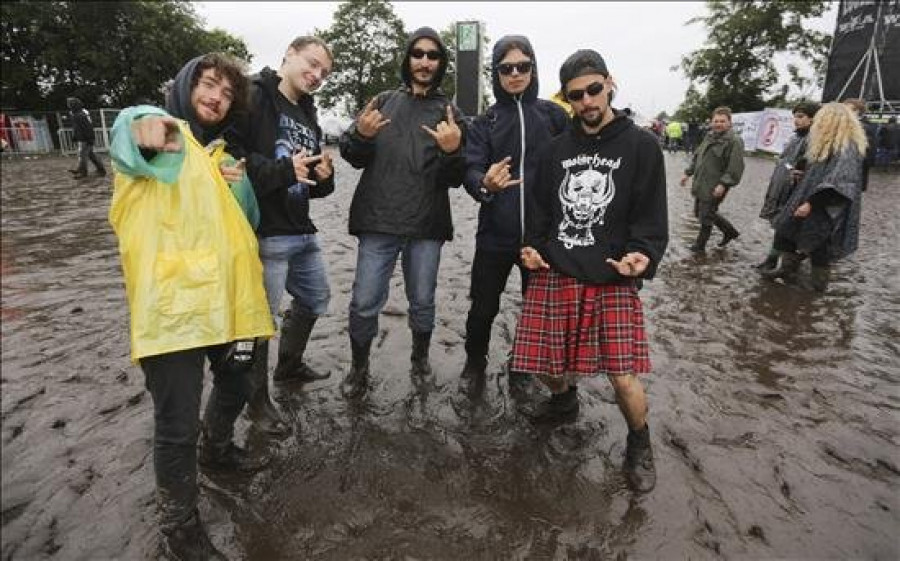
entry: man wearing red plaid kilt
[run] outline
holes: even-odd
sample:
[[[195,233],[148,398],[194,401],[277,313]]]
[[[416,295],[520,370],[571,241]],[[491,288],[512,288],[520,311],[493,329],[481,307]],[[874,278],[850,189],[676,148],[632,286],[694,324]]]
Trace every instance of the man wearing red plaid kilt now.
[[[653,278],[668,241],[666,190],[663,155],[656,139],[610,105],[615,88],[602,57],[593,50],[579,50],[566,60],[559,71],[562,88],[574,111],[573,127],[554,139],[541,153],[537,177],[527,193],[525,245],[521,251],[522,264],[532,271],[515,339],[511,369],[536,375],[551,391],[551,397],[532,412],[536,421],[564,422],[574,420],[578,413],[577,380],[583,376],[607,375],[629,429],[624,466],[629,483],[636,491],[649,491],[655,486],[656,476],[647,423],[647,399],[637,375],[651,371],[641,301],[638,294],[641,281]]]

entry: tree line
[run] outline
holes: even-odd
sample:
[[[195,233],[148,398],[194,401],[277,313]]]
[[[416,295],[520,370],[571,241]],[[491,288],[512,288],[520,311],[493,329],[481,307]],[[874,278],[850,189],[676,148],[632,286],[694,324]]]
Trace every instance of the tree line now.
[[[163,83],[174,75],[187,59],[214,50],[228,52],[250,63],[252,58],[243,39],[220,29],[209,30],[189,2],[175,0],[147,2],[3,2],[2,7],[2,104],[5,109],[64,110],[66,97],[75,95],[91,107],[121,107],[140,102],[163,103]],[[831,2],[825,0],[707,0],[708,15],[690,20],[685,25],[702,24],[708,34],[704,46],[683,56],[681,62],[671,70],[680,71],[691,81],[675,117],[682,120],[705,120],[716,105],[729,105],[735,112],[755,111],[767,106],[785,106],[822,84],[831,36],[805,27],[805,22],[826,12]],[[329,44],[336,55],[333,73],[317,94],[318,105],[354,114],[376,93],[397,86],[408,31],[388,0],[351,0],[340,4],[329,28],[313,30]],[[452,99],[455,88],[455,23],[440,31],[452,57],[442,87]],[[789,84],[779,84],[776,54],[797,54],[810,64],[812,76],[795,65],[788,65]],[[485,76],[483,98],[490,100],[489,38],[484,37]],[[791,84],[801,91],[791,96]]]

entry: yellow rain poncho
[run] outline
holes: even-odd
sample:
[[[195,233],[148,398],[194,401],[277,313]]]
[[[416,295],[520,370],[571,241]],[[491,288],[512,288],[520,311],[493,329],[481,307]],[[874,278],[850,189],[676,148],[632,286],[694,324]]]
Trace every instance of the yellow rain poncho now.
[[[120,114],[113,128],[111,154],[115,169],[115,189],[108,217],[118,238],[130,312],[132,359],[224,343],[239,339],[272,336],[274,329],[266,298],[256,236],[218,168],[222,150],[214,158],[196,141],[186,123],[180,122],[182,149],[176,153],[160,153],[147,162],[134,143],[130,132],[133,119],[148,115],[167,115],[163,110],[146,107],[128,108]]]

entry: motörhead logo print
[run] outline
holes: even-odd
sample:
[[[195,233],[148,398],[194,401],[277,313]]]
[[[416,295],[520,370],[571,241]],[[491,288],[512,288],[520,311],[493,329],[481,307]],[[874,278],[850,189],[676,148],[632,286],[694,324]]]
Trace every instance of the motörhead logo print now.
[[[558,239],[566,248],[591,246],[596,243],[592,229],[595,224],[603,224],[604,215],[616,192],[613,174],[621,165],[621,157],[613,160],[595,155],[580,155],[560,163],[567,170],[559,187],[559,197],[563,213],[563,218],[558,227]]]

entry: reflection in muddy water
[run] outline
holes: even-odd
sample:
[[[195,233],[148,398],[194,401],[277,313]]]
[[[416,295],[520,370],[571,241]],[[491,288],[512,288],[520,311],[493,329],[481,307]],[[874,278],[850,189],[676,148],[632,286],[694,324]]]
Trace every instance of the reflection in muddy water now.
[[[772,163],[748,158],[746,179],[722,207],[743,233],[733,245],[695,257],[686,250],[696,233],[688,190],[677,186],[684,159],[667,154],[672,240],[657,280],[644,287],[654,372],[648,379],[651,429],[659,475],[657,489],[645,496],[632,496],[619,473],[626,429],[604,379],[583,387],[579,421],[556,428],[535,427],[515,412],[502,366],[516,329],[519,282],[514,274],[495,325],[488,380],[480,394],[468,399],[456,387],[464,360],[463,337],[477,206],[461,190],[453,193],[456,239],[444,247],[432,358],[435,378],[413,383],[409,373],[410,344],[402,282],[396,275],[372,358],[373,388],[364,400],[346,402],[337,387],[349,364],[346,316],[355,263],[356,240],[346,234],[346,216],[357,173],[337,158],[338,193],[312,204],[324,244],[334,296],[330,313],[317,324],[308,355],[315,367],[333,371],[331,379],[303,387],[275,387],[275,397],[297,431],[285,441],[264,441],[240,420],[239,435],[257,453],[272,453],[271,467],[249,479],[202,475],[202,511],[216,545],[235,559],[392,559],[825,558],[900,559],[900,258],[900,177],[876,174],[864,199],[860,252],[836,266],[826,295],[760,279],[751,266],[764,256],[772,235],[766,223],[756,217]],[[111,188],[109,179],[70,180],[66,171],[71,159],[3,160],[2,178],[2,559],[134,559],[152,552],[154,524],[150,402],[140,370],[129,363],[126,307],[115,242],[106,219]]]

